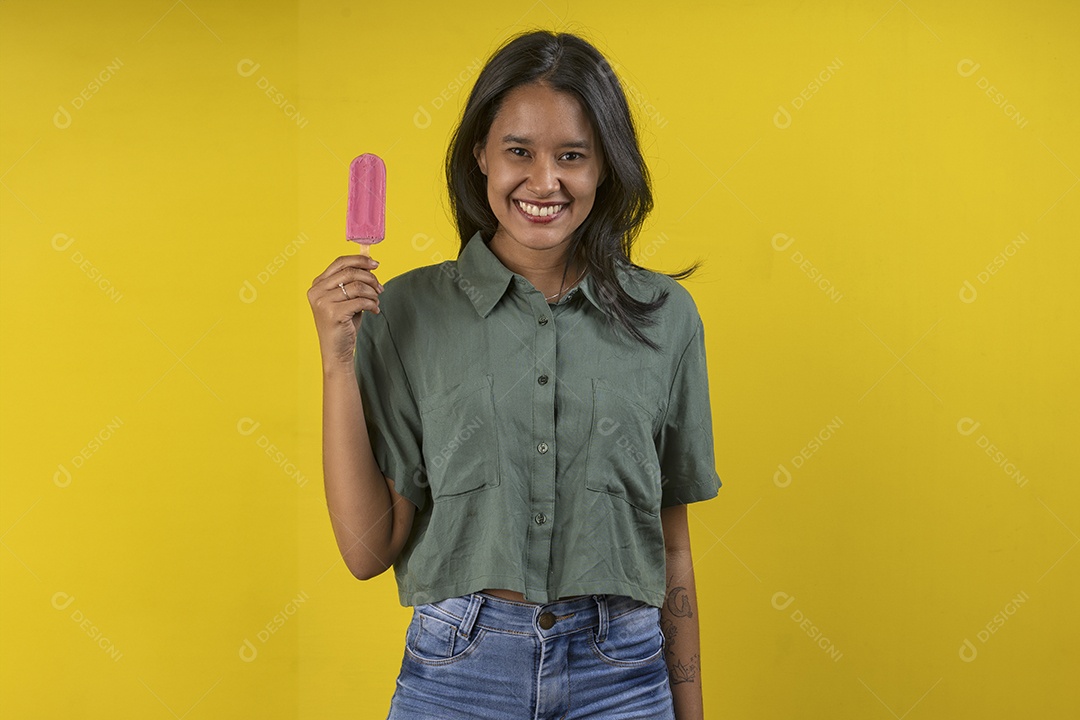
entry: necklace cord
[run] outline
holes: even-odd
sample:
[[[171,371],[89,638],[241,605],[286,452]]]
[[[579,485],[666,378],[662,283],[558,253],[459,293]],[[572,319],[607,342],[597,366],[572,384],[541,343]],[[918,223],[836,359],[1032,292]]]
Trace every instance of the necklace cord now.
[[[545,296],[545,300],[550,300],[558,296],[564,292],[564,287],[561,287],[559,291],[554,294],[550,296]],[[576,284],[584,275],[587,270],[587,266],[578,277],[572,284]]]

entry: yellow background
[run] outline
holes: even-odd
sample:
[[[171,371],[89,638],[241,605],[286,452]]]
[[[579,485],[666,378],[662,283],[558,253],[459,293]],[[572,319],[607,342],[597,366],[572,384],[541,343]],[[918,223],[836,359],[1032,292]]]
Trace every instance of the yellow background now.
[[[448,136],[482,61],[508,35],[533,26],[582,32],[610,57],[630,91],[655,181],[657,208],[639,242],[639,262],[668,271],[704,256],[705,269],[687,282],[705,322],[721,495],[690,507],[700,605],[706,711],[711,718],[1075,718],[1080,497],[1074,470],[1077,417],[1080,118],[1080,11],[1073,2],[674,3],[638,2],[410,3],[156,1],[95,3],[22,1],[0,5],[2,269],[2,714],[12,718],[385,718],[411,610],[398,605],[392,572],[361,584],[343,567],[331,532],[321,480],[321,371],[306,288],[334,257],[357,250],[343,239],[347,161],[364,151],[383,155],[389,168],[388,240],[375,249],[381,279],[457,255],[440,172]]]

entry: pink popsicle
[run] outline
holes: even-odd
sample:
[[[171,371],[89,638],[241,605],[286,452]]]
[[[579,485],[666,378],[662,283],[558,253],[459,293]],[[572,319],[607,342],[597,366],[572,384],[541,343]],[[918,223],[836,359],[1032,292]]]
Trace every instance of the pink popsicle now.
[[[375,154],[366,153],[357,157],[351,162],[350,167],[347,219],[347,239],[361,244],[361,255],[369,255],[369,245],[382,241],[385,235],[385,207],[386,173],[385,165],[382,159]]]

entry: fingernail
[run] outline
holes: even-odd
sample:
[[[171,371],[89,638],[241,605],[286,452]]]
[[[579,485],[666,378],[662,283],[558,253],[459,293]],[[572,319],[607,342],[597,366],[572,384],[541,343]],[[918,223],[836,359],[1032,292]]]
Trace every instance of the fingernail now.
[[[383,292],[384,288],[381,283],[378,283],[378,290],[380,293]]]
[[[375,268],[376,267],[378,267],[379,263],[380,265],[379,261],[375,260],[373,260]]]

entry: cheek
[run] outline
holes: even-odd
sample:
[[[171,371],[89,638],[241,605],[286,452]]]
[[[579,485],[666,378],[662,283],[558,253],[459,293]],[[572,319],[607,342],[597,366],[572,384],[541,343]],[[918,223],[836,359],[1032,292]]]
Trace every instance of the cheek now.
[[[512,189],[507,187],[505,181],[501,182],[497,174],[491,173],[487,176],[487,197],[490,208],[497,217],[504,218],[509,212],[509,194]]]
[[[504,194],[507,189],[507,177],[505,172],[497,164],[489,165],[489,172],[487,176],[487,184],[489,195]]]
[[[594,201],[599,188],[596,185],[594,180],[590,182],[584,182],[579,185],[576,195],[579,199],[589,203]]]
[[[489,176],[488,185],[488,196],[489,202],[497,212],[505,205],[507,201],[505,189],[494,179]]]

